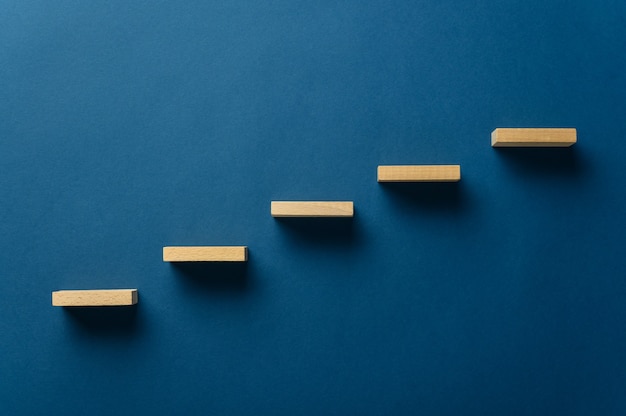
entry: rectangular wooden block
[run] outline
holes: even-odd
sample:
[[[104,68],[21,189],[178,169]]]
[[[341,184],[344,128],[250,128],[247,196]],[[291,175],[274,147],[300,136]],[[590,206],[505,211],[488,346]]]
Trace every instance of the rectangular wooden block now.
[[[353,217],[354,211],[353,202],[349,201],[271,201],[271,215],[274,217]]]
[[[568,147],[576,143],[577,139],[576,128],[497,128],[492,133],[491,138],[493,147]]]
[[[138,301],[138,296],[137,289],[108,289],[104,290],[64,290],[52,292],[52,306],[66,306],[70,307],[75,306],[79,307],[94,306],[126,306],[135,305]]]
[[[178,247],[163,247],[163,261],[166,262],[247,262],[247,246],[180,246]]]
[[[460,165],[397,165],[393,166],[378,166],[378,182],[457,182],[461,179]]]

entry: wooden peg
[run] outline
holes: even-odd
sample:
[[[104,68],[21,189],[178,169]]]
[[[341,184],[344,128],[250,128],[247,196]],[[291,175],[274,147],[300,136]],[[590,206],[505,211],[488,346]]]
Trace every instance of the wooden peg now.
[[[497,128],[492,132],[491,139],[493,147],[568,147],[576,143],[577,139],[576,128]]]
[[[138,300],[138,294],[137,289],[108,289],[104,290],[64,290],[52,292],[52,306],[80,307],[95,306],[128,306],[137,304]]]
[[[378,166],[378,182],[457,182],[461,179],[460,165],[394,165],[390,166]]]
[[[271,201],[271,215],[274,217],[354,217],[353,201]]]
[[[163,261],[166,262],[247,262],[247,246],[179,246],[177,247],[163,247]]]

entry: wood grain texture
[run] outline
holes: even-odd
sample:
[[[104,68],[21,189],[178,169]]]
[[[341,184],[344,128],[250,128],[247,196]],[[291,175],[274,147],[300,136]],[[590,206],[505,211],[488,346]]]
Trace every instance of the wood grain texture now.
[[[353,202],[349,201],[271,201],[271,215],[274,217],[354,217],[354,211]]]
[[[456,182],[460,180],[461,176],[460,165],[388,165],[386,166],[378,166],[378,182]]]
[[[576,128],[497,128],[492,132],[491,139],[493,147],[568,147],[576,143],[577,139]]]
[[[66,306],[70,307],[75,306],[81,307],[90,306],[128,306],[137,304],[138,300],[138,294],[137,289],[107,289],[103,290],[64,290],[52,292],[52,306]]]
[[[247,246],[178,246],[174,247],[163,247],[163,262],[246,262],[248,257],[247,254]]]

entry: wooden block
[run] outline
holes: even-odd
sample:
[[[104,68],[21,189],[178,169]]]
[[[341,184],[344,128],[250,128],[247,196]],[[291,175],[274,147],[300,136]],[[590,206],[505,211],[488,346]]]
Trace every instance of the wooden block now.
[[[378,182],[457,182],[461,179],[460,165],[398,165],[394,166],[378,166]]]
[[[180,247],[163,247],[163,261],[166,262],[247,262],[247,246],[182,246]]]
[[[71,307],[76,306],[80,307],[93,306],[126,306],[135,305],[138,301],[138,296],[137,289],[109,289],[105,290],[64,290],[52,292],[52,306],[66,306]]]
[[[353,217],[354,213],[353,202],[351,201],[271,201],[271,215],[274,217]]]
[[[491,138],[493,147],[568,147],[576,143],[577,139],[576,128],[497,128],[492,133]]]

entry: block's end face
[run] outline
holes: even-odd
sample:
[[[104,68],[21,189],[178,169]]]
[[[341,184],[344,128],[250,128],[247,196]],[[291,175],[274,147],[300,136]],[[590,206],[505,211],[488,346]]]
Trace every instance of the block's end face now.
[[[350,217],[354,217],[354,204],[353,202],[349,202],[349,214],[345,216]]]
[[[569,147],[577,142],[577,133],[575,128],[497,128],[492,133],[492,147]]]
[[[61,291],[53,291],[52,294],[52,306],[56,306],[58,307],[65,306],[69,306],[65,303],[68,303],[65,298],[66,294],[73,291],[63,290],[59,290]]]
[[[131,305],[136,305],[138,302],[138,291],[137,289],[133,289],[131,293]]]
[[[460,165],[449,165],[445,168],[449,169],[449,173],[443,178],[435,181],[436,182],[459,182],[461,179],[461,169]]]
[[[570,129],[567,129],[572,131],[570,133],[572,138],[570,142],[567,146],[567,147],[571,147],[573,145],[577,143],[577,130],[574,128]]]
[[[179,247],[175,247],[167,246],[163,248],[163,262],[174,262],[181,261],[177,259],[177,249],[179,249]]]
[[[278,202],[276,201],[271,201],[270,208],[270,213],[272,217],[277,217],[279,216],[277,210],[278,212]]]
[[[491,146],[494,147],[499,147],[497,141],[497,134],[499,129],[496,128],[491,134]]]

